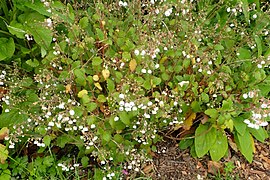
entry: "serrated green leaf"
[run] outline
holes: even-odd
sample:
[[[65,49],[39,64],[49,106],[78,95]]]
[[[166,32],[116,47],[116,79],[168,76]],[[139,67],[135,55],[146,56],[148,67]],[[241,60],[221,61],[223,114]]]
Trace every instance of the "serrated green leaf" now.
[[[39,61],[37,59],[31,60],[32,59],[26,61],[26,63],[30,66],[34,68],[34,67],[38,67],[39,65]]]
[[[51,141],[51,137],[48,135],[46,135],[43,139],[44,144],[47,146],[49,146]]]
[[[207,153],[214,144],[216,140],[216,129],[208,126],[209,125],[204,125],[200,124],[198,128],[196,129],[195,134],[195,150],[198,157],[202,157],[207,154]]]
[[[110,79],[105,80],[107,81],[107,87],[110,93],[111,93],[115,90],[115,86],[114,82]]]
[[[13,38],[0,38],[0,61],[3,60],[8,59],[6,58],[11,58],[13,55],[15,51],[15,44]]]
[[[94,59],[93,57],[92,64],[94,66],[98,66],[104,61],[99,57],[95,57]]]
[[[109,142],[111,139],[111,133],[107,131],[105,131],[102,135],[102,139],[106,141],[107,142]]]
[[[85,169],[88,165],[89,159],[87,156],[83,156],[81,160],[82,165]]]
[[[84,17],[80,19],[79,23],[80,27],[84,29],[85,28],[88,26],[88,22],[89,22],[87,17]]]
[[[218,112],[216,109],[207,109],[205,112],[205,114],[210,116],[210,117],[215,119],[216,118],[217,118],[219,113]]]
[[[90,112],[94,111],[97,107],[97,104],[93,102],[91,102],[86,105],[88,111]]]
[[[106,97],[103,95],[98,95],[98,99],[97,97],[98,102],[102,102],[102,103],[106,102]]]
[[[120,112],[119,115],[121,121],[126,125],[130,125],[130,119],[129,115],[125,112]]]
[[[212,147],[210,148],[209,153],[210,151],[210,155],[212,159],[212,160],[217,161],[218,161],[224,156],[225,156],[226,153],[228,149],[228,144],[226,135],[224,131],[219,130],[215,133],[217,133],[216,137],[216,141]]]

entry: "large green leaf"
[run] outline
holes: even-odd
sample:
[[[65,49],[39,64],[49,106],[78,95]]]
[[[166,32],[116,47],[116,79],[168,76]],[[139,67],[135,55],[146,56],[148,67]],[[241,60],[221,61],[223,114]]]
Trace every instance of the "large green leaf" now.
[[[228,149],[228,144],[226,135],[224,131],[222,130],[223,131],[218,130],[217,133],[216,141],[215,143],[211,148],[209,152],[210,152],[210,157],[211,155],[212,160],[217,161],[219,161],[226,153]]]
[[[243,122],[244,120],[244,118],[242,117],[236,117],[235,119],[234,117],[233,123],[234,127],[239,134],[242,135],[245,133],[247,125]]]
[[[265,139],[269,137],[268,134],[264,128],[260,127],[259,129],[248,128],[249,132],[258,140],[263,143],[264,143]]]
[[[15,51],[15,46],[13,38],[0,38],[0,61],[3,60],[8,59],[6,58],[11,58]]]
[[[4,127],[8,127],[12,125],[14,125],[18,123],[20,123],[27,120],[28,116],[19,112],[18,110],[10,110],[10,112],[5,112],[0,115],[0,128]]]
[[[203,157],[210,149],[214,144],[216,140],[216,129],[211,127],[208,126],[210,125],[204,125],[200,124],[198,128],[196,129],[195,134],[195,150],[198,157]]]
[[[235,140],[237,145],[241,152],[248,161],[250,163],[252,162],[253,158],[253,146],[254,142],[252,137],[250,133],[248,131],[244,131],[246,132],[242,135],[238,134],[240,133],[235,133]]]

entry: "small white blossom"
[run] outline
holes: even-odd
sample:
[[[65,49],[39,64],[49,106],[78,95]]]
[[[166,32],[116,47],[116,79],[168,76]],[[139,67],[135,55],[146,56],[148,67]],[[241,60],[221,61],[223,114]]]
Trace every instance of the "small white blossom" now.
[[[49,126],[53,127],[54,126],[54,122],[49,122],[48,125]]]
[[[125,97],[125,95],[123,94],[119,94],[119,98],[124,99]]]
[[[146,69],[142,69],[141,72],[145,74],[147,72]]]
[[[117,115],[114,119],[114,121],[118,121],[119,119],[119,117]]]
[[[248,96],[245,92],[245,94],[243,94],[243,98],[246,99],[248,98]]]
[[[71,116],[75,115],[75,111],[74,110],[70,110],[69,113]]]
[[[139,50],[136,49],[134,52],[134,53],[136,56],[139,55],[140,51],[139,53]]]
[[[254,20],[255,19],[257,18],[257,14],[255,14],[252,16]]]
[[[167,16],[167,17],[171,15],[172,12],[172,8],[169,9],[165,11],[165,16]]]

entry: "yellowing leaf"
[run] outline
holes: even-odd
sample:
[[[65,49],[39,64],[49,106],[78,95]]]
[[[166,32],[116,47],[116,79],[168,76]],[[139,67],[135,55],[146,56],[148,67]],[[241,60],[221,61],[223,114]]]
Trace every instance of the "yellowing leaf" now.
[[[102,90],[102,87],[101,87],[100,83],[97,82],[93,84],[100,90]]]
[[[6,127],[3,127],[0,131],[0,140],[4,140],[6,138],[4,137],[8,137],[9,131],[10,130]]]
[[[6,147],[7,146],[5,146],[1,144],[0,145],[0,163],[3,164],[4,164],[6,159],[7,159],[8,155],[8,151]]]
[[[66,91],[65,89],[65,92],[68,93],[71,91],[71,85],[69,84],[68,83],[65,87]]]
[[[159,62],[161,64],[163,64],[166,60],[167,62],[168,57],[165,56],[164,58],[163,56]]]
[[[99,81],[99,79],[98,75],[94,75],[93,78],[94,81]]]
[[[135,59],[132,59],[129,64],[129,67],[132,73],[136,68],[137,64],[137,63]]]
[[[192,61],[192,65],[196,64],[195,58],[193,56]]]
[[[78,94],[78,97],[81,98],[85,95],[88,94],[88,91],[84,89],[85,90],[81,90]]]
[[[102,69],[102,74],[105,80],[110,76],[110,71],[106,69],[104,69],[103,71]]]
[[[256,153],[256,150],[254,142],[254,139],[250,134],[251,140],[252,138],[251,143],[253,151],[253,153]]]
[[[188,113],[187,111],[186,117],[184,122],[183,127],[185,130],[189,130],[193,124],[193,122],[196,118],[196,113],[189,111]]]

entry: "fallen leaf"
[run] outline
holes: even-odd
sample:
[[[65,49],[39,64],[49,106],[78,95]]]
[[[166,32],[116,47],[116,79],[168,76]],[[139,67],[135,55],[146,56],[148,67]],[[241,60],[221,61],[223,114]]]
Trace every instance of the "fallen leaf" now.
[[[110,71],[106,69],[104,69],[103,71],[102,69],[102,74],[105,80],[110,76]]]
[[[228,138],[228,141],[231,148],[236,152],[238,152],[238,150],[237,146],[235,142],[233,142],[231,138]]]
[[[210,173],[214,175],[217,175],[219,173],[223,173],[223,167],[221,163],[213,161],[208,161],[208,173]]]
[[[135,71],[136,67],[137,67],[137,63],[135,59],[132,59],[129,64],[129,69],[130,67],[131,72]]]
[[[150,165],[147,165],[143,167],[143,171],[145,174],[149,174],[153,169],[153,165],[152,164],[148,164]]]

